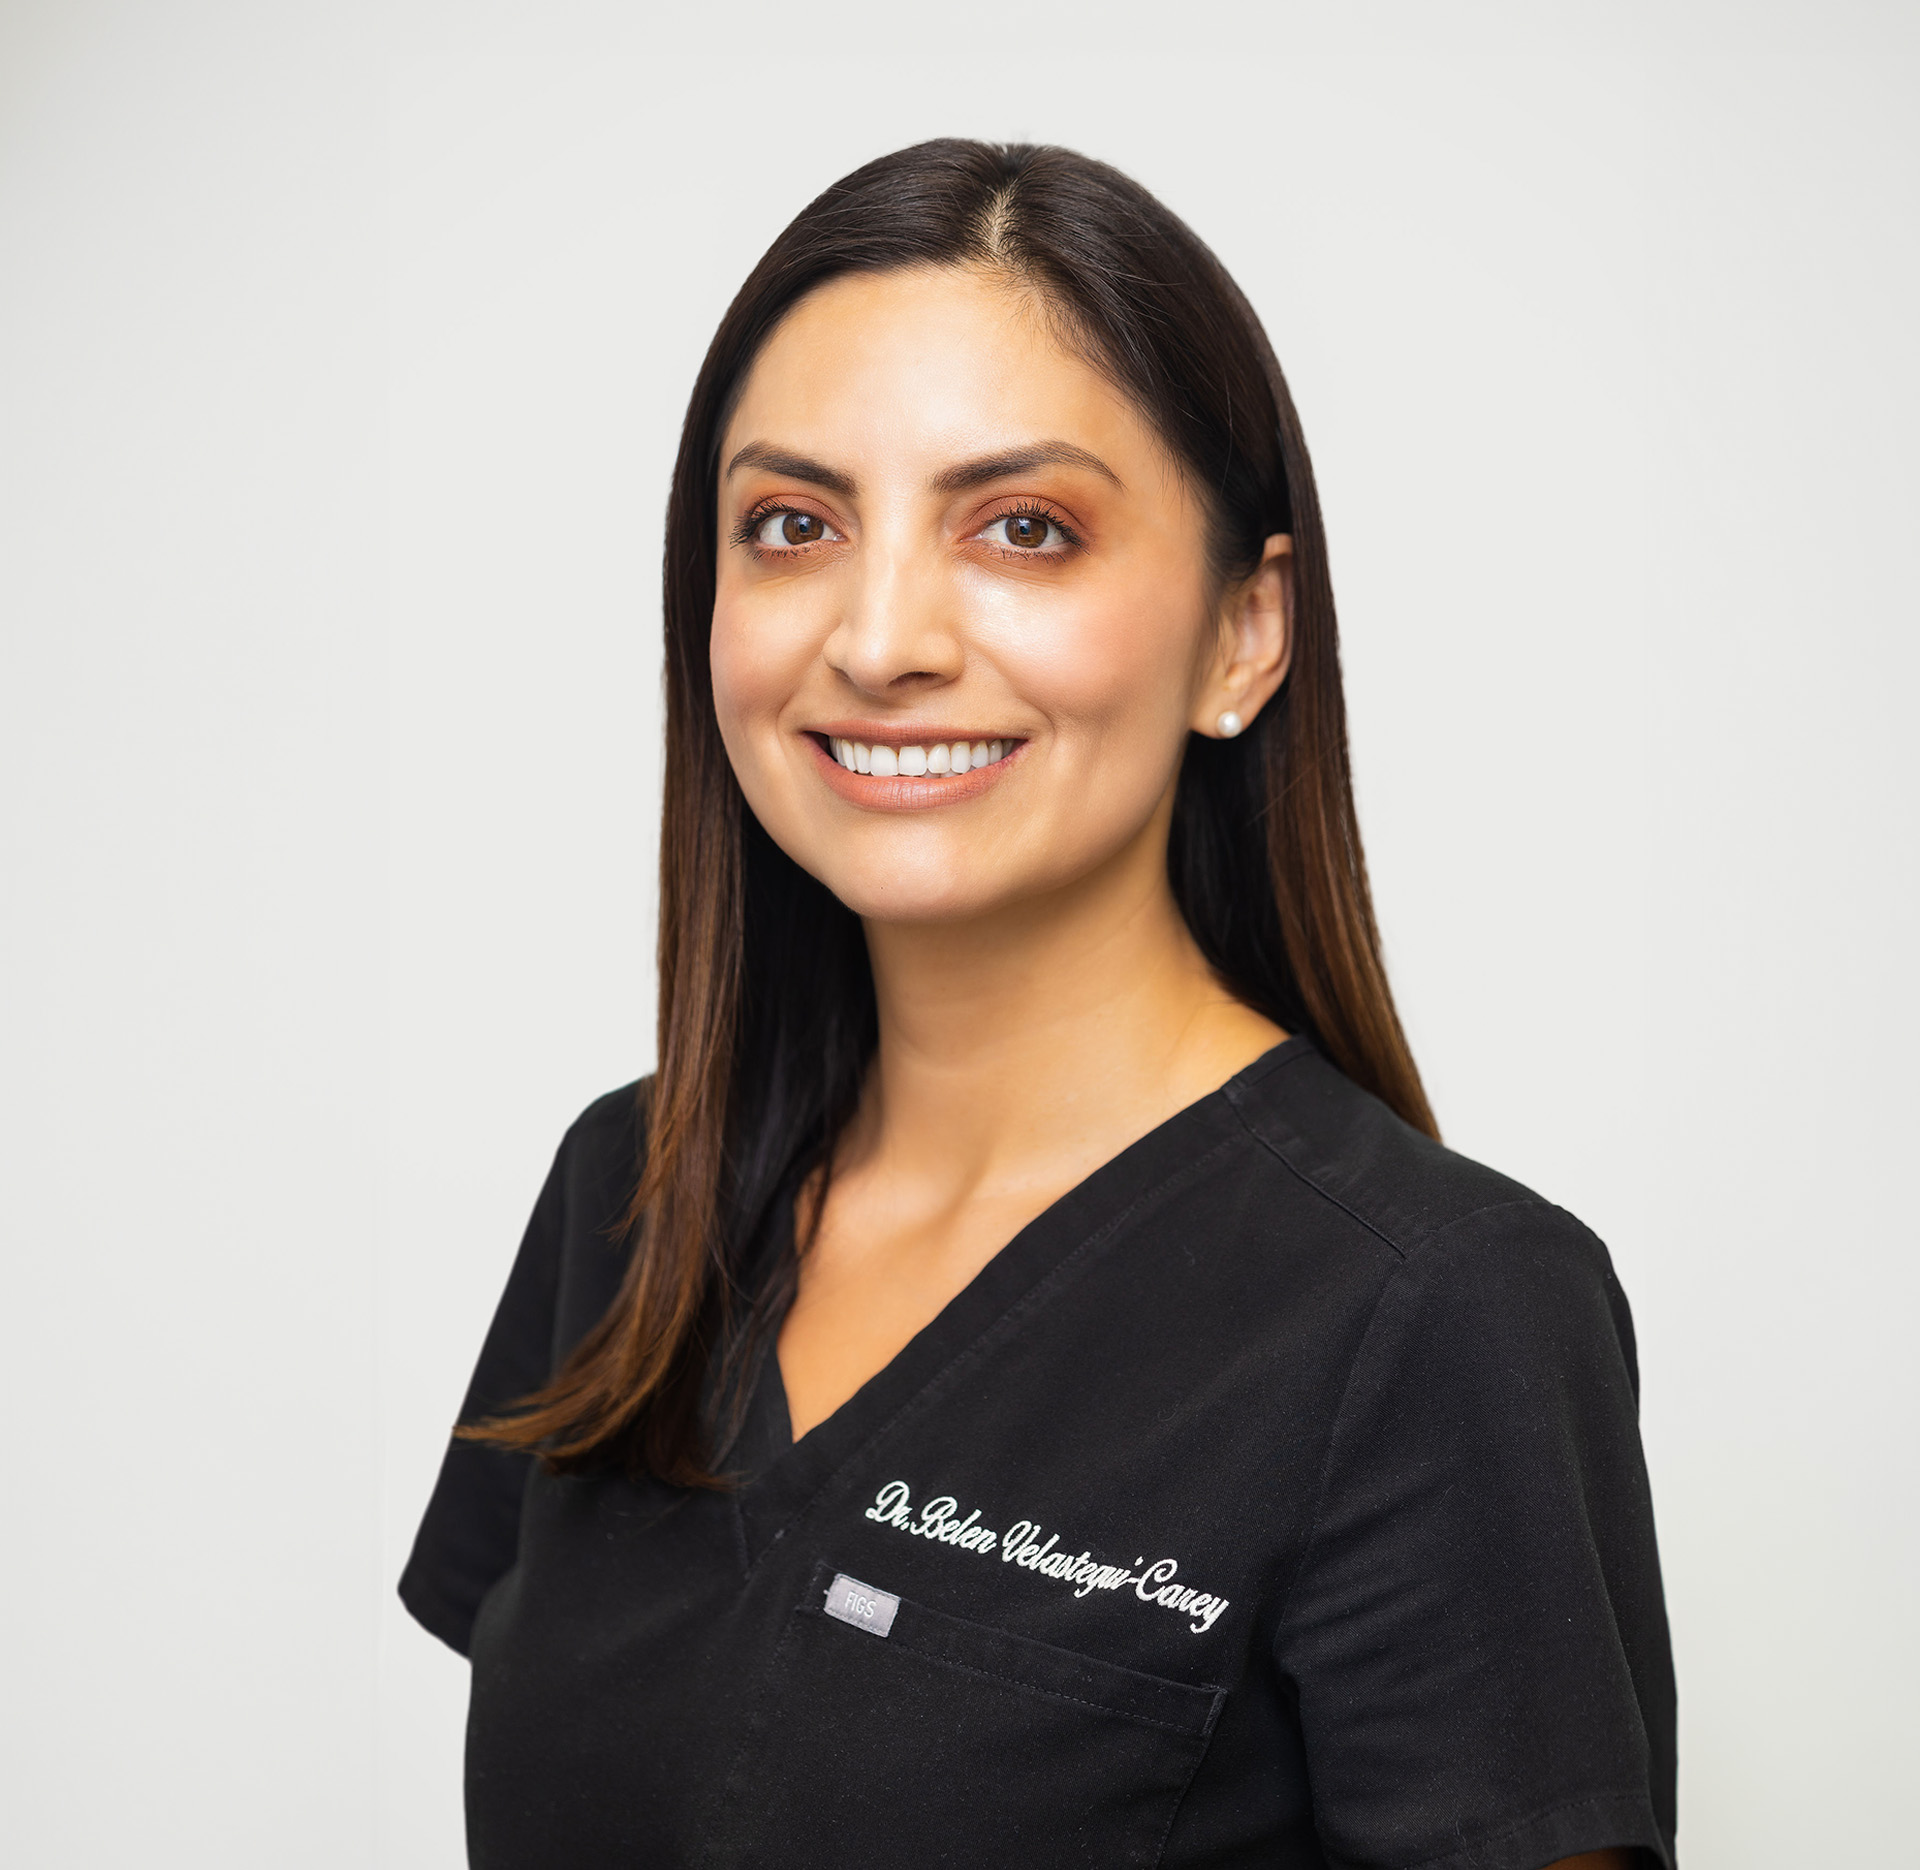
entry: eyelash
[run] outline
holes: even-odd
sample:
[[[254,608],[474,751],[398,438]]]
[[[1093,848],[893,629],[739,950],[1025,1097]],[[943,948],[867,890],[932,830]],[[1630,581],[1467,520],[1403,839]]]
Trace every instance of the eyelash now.
[[[1084,548],[1085,540],[1057,509],[1041,500],[1022,500],[997,511],[982,523],[981,533],[1010,518],[1031,517],[1049,521],[1065,542],[1065,548],[1017,548],[989,543],[987,548],[1005,560],[1059,559]],[[812,550],[812,545],[769,549],[758,544],[756,534],[769,518],[788,513],[816,518],[820,517],[777,498],[770,498],[758,503],[740,518],[730,536],[730,544],[745,548],[760,560],[795,555]]]
[[[759,545],[755,536],[769,518],[788,513],[815,519],[822,517],[777,498],[769,498],[758,503],[741,517],[731,533],[730,542],[736,546],[744,547],[755,557],[763,560],[802,553],[812,549],[811,545],[770,549]],[[830,543],[825,540],[812,543]]]
[[[1010,518],[1030,517],[1046,520],[1058,531],[1067,548],[1018,548],[989,543],[989,549],[1004,559],[1022,561],[1060,559],[1084,548],[1084,539],[1058,510],[1043,501],[1028,500],[1019,502],[995,512],[981,527],[982,532]]]

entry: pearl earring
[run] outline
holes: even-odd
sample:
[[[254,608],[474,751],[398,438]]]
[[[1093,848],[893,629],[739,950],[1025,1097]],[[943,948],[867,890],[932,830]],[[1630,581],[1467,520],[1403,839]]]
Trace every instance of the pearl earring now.
[[[1235,711],[1225,711],[1218,716],[1216,725],[1219,735],[1224,738],[1230,738],[1242,733],[1245,723]]]

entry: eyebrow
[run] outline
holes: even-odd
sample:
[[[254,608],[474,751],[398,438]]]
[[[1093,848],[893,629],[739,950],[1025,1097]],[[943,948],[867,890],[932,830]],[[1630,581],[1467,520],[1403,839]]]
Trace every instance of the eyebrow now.
[[[769,473],[803,481],[848,498],[855,496],[858,487],[852,477],[806,456],[759,442],[751,442],[742,447],[728,462],[725,472],[727,479],[743,467],[763,469]]]
[[[1044,466],[1073,466],[1095,472],[1124,492],[1124,484],[1107,464],[1091,452],[1063,441],[1047,441],[976,458],[943,470],[930,482],[934,492],[956,493],[970,490],[995,480],[1022,474]]]
[[[1105,462],[1089,451],[1064,441],[1047,441],[979,457],[953,465],[932,477],[931,490],[943,494],[964,492],[999,479],[1026,473],[1043,466],[1069,466],[1095,472],[1124,492],[1124,483]],[[727,479],[742,468],[754,468],[809,483],[850,499],[858,492],[854,478],[807,456],[766,443],[750,442],[736,452],[725,469]]]

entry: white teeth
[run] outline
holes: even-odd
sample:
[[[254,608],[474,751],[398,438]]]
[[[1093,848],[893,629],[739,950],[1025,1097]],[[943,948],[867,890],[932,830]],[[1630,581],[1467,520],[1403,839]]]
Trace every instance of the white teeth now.
[[[997,762],[1011,749],[1013,743],[1003,740],[943,743],[895,748],[882,744],[871,745],[845,738],[828,736],[829,747],[837,763],[851,771],[879,776],[959,775]]]

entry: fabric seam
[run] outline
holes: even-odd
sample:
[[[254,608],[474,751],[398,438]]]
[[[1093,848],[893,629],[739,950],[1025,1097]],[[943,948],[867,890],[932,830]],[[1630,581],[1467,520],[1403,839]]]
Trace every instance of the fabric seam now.
[[[1343,1200],[1256,1128],[1247,1116],[1236,1093],[1230,1087],[1227,1101],[1247,1135],[1316,1195],[1337,1208],[1405,1261],[1414,1249],[1435,1241],[1466,1221],[1513,1206],[1551,1208],[1556,1205],[1537,1195],[1519,1196],[1484,1204],[1447,1222],[1431,1232],[1413,1237],[1404,1244]]]
[[[1015,1687],[1021,1691],[1096,1711],[1117,1719],[1133,1722],[1202,1742],[1209,1737],[1222,1690],[1214,1689],[1206,1727],[1186,1726],[1119,1709],[1056,1689],[1044,1687],[1024,1679],[946,1657],[909,1642],[898,1644],[898,1651],[940,1667],[949,1668]],[[825,1617],[825,1613],[808,1607],[799,1610],[799,1615]]]
[[[1624,1802],[1640,1807],[1652,1816],[1650,1803],[1644,1791],[1630,1792],[1615,1791],[1589,1794],[1562,1800],[1536,1810],[1471,1842],[1409,1865],[1406,1870],[1435,1870],[1436,1866],[1470,1862],[1478,1853],[1560,1813],[1586,1806]],[[1662,1834],[1661,1852],[1668,1856]],[[1656,1817],[1654,1824],[1656,1835],[1661,1835]]]
[[[1221,1689],[1213,1720],[1184,1783],[1173,1801],[1151,1862],[1154,1870],[1160,1870],[1176,1825],[1211,1746],[1214,1731],[1229,1691]]]
[[[1360,1368],[1364,1362],[1387,1299],[1412,1263],[1412,1259],[1377,1229],[1369,1229],[1396,1251],[1398,1261],[1373,1301],[1366,1327],[1355,1347],[1337,1409],[1329,1428],[1308,1533],[1274,1611],[1276,1641],[1299,1581],[1317,1545],[1330,1482],[1333,1457]],[[1550,1203],[1536,1197],[1487,1204],[1449,1222],[1424,1238],[1423,1247],[1430,1250],[1456,1228],[1469,1222],[1511,1208],[1536,1208],[1557,1212]]]
[[[1238,1122],[1252,1140],[1291,1174],[1322,1199],[1339,1209],[1358,1225],[1377,1238],[1404,1261],[1408,1251],[1380,1228],[1336,1195],[1279,1149],[1250,1122],[1237,1097],[1230,1095],[1228,1100]]]

